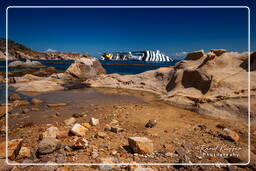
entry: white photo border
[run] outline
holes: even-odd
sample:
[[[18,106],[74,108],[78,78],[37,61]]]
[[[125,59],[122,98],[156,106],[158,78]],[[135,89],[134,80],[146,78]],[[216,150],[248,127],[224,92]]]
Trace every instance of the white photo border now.
[[[101,165],[105,165],[107,164],[101,163],[27,163],[9,162],[8,157],[8,40],[8,10],[12,8],[246,8],[248,11],[248,162],[244,163],[136,163],[136,165],[161,166],[180,165],[187,165],[191,166],[200,165],[215,166],[219,166],[219,167],[223,166],[242,165],[240,166],[248,165],[250,162],[250,106],[251,102],[250,93],[250,80],[251,82],[250,75],[250,8],[247,6],[8,6],[5,11],[6,13],[6,163],[9,165],[33,166],[58,165],[62,166],[65,165],[81,165],[86,166]],[[135,165],[134,163],[112,163],[107,165],[118,165],[118,166],[125,165]]]

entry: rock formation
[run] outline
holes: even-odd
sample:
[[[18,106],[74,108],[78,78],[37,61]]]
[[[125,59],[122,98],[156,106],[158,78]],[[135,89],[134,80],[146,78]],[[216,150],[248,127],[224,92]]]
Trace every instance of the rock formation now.
[[[254,52],[250,54],[244,53],[227,52],[223,49],[214,49],[205,55],[204,50],[188,53],[186,58],[176,64],[174,68],[161,68],[156,70],[150,71],[135,75],[121,75],[117,74],[101,75],[95,78],[86,80],[84,83],[91,87],[103,87],[120,88],[141,90],[148,91],[160,94],[161,98],[171,104],[177,106],[204,114],[216,115],[220,117],[230,115],[238,115],[247,118],[248,108],[248,73],[249,68],[251,77],[252,78],[256,77],[255,67],[256,69],[256,53]],[[256,86],[255,82],[251,82],[251,94],[254,98]],[[255,108],[251,112],[253,117],[255,117]],[[248,58],[250,55],[250,69],[248,66]]]

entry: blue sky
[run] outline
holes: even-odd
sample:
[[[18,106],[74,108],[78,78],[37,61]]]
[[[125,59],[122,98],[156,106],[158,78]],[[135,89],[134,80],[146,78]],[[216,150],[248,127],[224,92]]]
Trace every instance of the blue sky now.
[[[53,49],[59,51],[88,53],[94,55],[107,51],[124,51],[143,50],[150,49],[154,50],[158,49],[166,54],[173,55],[177,53],[187,52],[202,49],[208,51],[212,48],[224,48],[230,51],[237,51],[242,52],[247,51],[248,29],[248,23],[247,19],[248,15],[246,8],[238,9],[240,8],[228,9],[210,8],[204,9],[200,8],[192,9],[157,9],[153,8],[147,9],[143,8],[137,9],[77,9],[51,9],[11,8],[9,11],[9,38],[15,41],[23,44],[37,51],[45,51],[48,49]]]

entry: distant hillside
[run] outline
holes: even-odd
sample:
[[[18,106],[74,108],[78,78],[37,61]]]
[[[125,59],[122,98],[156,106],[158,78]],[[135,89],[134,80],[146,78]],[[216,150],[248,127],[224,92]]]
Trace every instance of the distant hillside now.
[[[89,57],[87,54],[77,53],[56,52],[52,53],[44,53],[35,51],[21,44],[15,42],[11,40],[9,40],[8,43],[8,54],[9,52],[8,59],[10,60],[27,59],[37,59],[54,60],[54,59],[58,60],[62,60],[75,59],[83,57]],[[2,38],[0,40],[0,60],[5,60],[6,43],[6,39]]]

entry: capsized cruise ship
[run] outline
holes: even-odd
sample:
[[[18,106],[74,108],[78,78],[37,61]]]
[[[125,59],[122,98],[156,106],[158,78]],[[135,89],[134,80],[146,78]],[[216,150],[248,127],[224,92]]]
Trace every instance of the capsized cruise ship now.
[[[101,59],[104,60],[123,61],[145,61],[162,62],[170,62],[174,60],[170,57],[165,55],[158,50],[156,51],[147,50],[145,51],[140,51],[126,52],[122,52],[104,53],[101,57]]]

